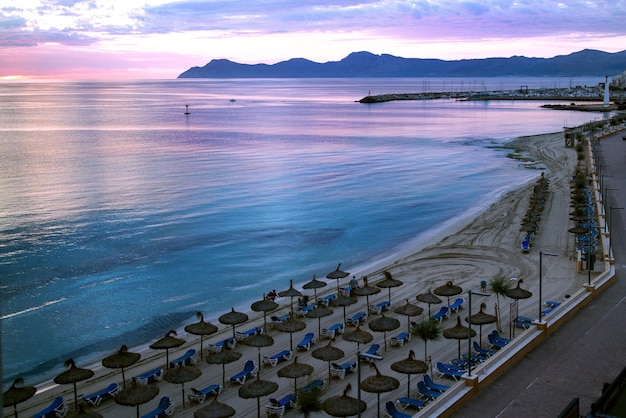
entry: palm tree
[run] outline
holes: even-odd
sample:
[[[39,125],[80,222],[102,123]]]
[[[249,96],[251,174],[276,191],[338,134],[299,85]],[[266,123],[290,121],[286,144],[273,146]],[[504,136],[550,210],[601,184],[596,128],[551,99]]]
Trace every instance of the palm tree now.
[[[510,283],[503,275],[499,275],[495,277],[490,281],[490,288],[492,292],[496,294],[497,302],[497,307],[496,311],[497,315],[497,327],[499,331],[501,331],[500,314],[500,310],[499,295],[506,296],[506,295],[510,288]]]
[[[322,392],[323,392],[321,388],[316,388],[310,391],[302,392],[298,393],[297,411],[302,415],[307,418],[311,416],[314,413],[323,411],[321,398]]]
[[[425,321],[420,323],[414,324],[411,330],[411,333],[416,336],[423,340],[425,344],[424,348],[425,358],[424,362],[427,362],[427,341],[435,341],[441,339],[442,331],[437,322],[433,321]]]

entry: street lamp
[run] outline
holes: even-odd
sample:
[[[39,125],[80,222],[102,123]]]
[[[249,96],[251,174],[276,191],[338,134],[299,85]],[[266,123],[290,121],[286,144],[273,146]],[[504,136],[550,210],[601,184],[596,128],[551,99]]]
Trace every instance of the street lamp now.
[[[472,313],[472,294],[483,296],[490,296],[490,294],[485,292],[479,291],[474,291],[470,289],[468,292],[468,308],[469,312],[468,321],[468,360],[467,358],[468,364],[468,377],[471,377],[472,363],[471,348],[472,344],[471,339],[471,329],[472,321],[471,323]]]
[[[541,251],[539,251],[539,302],[538,317],[538,321],[541,322],[542,300],[542,256],[544,255],[557,257],[558,255],[553,253]]]

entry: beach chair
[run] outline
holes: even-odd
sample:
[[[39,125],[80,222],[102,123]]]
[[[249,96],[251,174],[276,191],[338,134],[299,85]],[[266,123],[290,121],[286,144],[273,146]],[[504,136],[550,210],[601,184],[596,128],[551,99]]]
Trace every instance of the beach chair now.
[[[217,384],[213,384],[203,389],[199,390],[195,388],[191,388],[190,392],[188,395],[188,399],[193,402],[203,403],[208,395],[218,395],[222,390],[222,385]]]
[[[158,368],[149,371],[141,375],[133,377],[133,380],[140,384],[146,384],[151,383],[162,380],[163,376],[163,369]]]
[[[397,335],[393,337],[391,337],[390,342],[390,346],[397,346],[402,347],[404,343],[410,341],[411,337],[412,336],[408,333],[406,332],[402,332]]]
[[[498,331],[494,329],[491,333],[496,339],[502,342],[508,343],[511,342],[511,339],[508,339],[503,337],[499,335]]]
[[[244,369],[240,372],[229,378],[230,382],[239,384],[243,385],[248,377],[252,376],[256,376],[258,372],[258,367],[255,362],[251,360],[247,360],[245,364]]]
[[[323,297],[319,297],[317,300],[317,305],[324,306],[328,306],[330,302],[331,301],[337,297],[337,295],[335,294],[330,294]]]
[[[281,323],[289,319],[289,315],[284,315],[280,317],[274,315],[270,317],[271,321],[270,324],[270,328],[272,328],[273,329],[275,324]]]
[[[532,318],[522,317],[518,317],[513,320],[513,324],[517,327],[521,328],[526,329],[530,328],[533,324],[533,320]]]
[[[550,308],[554,308],[558,307],[561,303],[562,302],[553,301],[549,300],[544,302],[545,305]]]
[[[344,379],[346,374],[356,371],[357,363],[355,362],[349,362],[351,361],[341,364],[331,363],[330,372],[330,377],[335,376],[342,380]]]
[[[37,413],[32,418],[58,418],[65,417],[68,411],[67,405],[62,397],[56,397],[48,407]]]
[[[389,301],[382,301],[382,302],[375,304],[370,304],[369,308],[370,312],[371,313],[380,314],[384,311],[385,311],[389,309],[391,305]]]
[[[344,287],[340,288],[339,293],[344,297],[350,297],[351,291],[352,291],[352,287],[348,286],[349,287]]]
[[[385,405],[386,410],[390,417],[395,418],[410,418],[413,416],[401,412],[396,409],[395,405],[392,401],[388,401]]]
[[[113,398],[121,389],[118,383],[111,383],[109,386],[101,390],[85,396],[84,395],[82,399],[90,404],[94,406],[98,406],[102,400],[109,398]]]
[[[242,341],[251,336],[255,334],[262,334],[263,332],[263,328],[256,327],[243,332],[236,331],[238,332],[235,333],[235,337],[237,341]]]
[[[296,403],[296,394],[289,394],[284,397],[280,399],[270,398],[270,404],[266,406],[266,413],[268,417],[273,416],[282,417],[286,411],[295,407]]]
[[[170,417],[174,412],[174,404],[169,397],[163,396],[160,401],[158,407],[147,414],[142,416],[141,418],[159,418],[164,414]]]
[[[290,350],[284,350],[280,352],[271,356],[263,356],[262,362],[273,367],[277,365],[279,361],[286,360],[290,360],[292,356],[292,351]]]
[[[381,348],[380,344],[376,343],[374,343],[369,347],[367,351],[363,352],[360,353],[360,358],[363,360],[367,361],[372,362],[375,360],[380,360],[384,358],[380,355],[381,349]]]
[[[421,400],[408,397],[402,397],[397,400],[398,405],[404,410],[408,407],[416,409],[420,409],[426,405],[426,402]]]
[[[236,339],[231,337],[216,343],[209,343],[207,346],[208,350],[213,353],[217,353],[221,352],[224,348],[230,349],[234,349],[236,345]]]
[[[356,313],[351,317],[347,319],[347,325],[350,326],[355,326],[359,324],[361,322],[366,320],[367,318],[367,313],[363,311],[360,311]]]
[[[457,367],[453,367],[453,365],[448,365],[437,361],[436,368],[441,377],[450,377],[457,381],[462,375],[466,374]]]
[[[304,317],[307,313],[315,309],[316,307],[315,303],[310,305],[308,305],[303,308],[299,309],[295,311],[295,314],[300,317]]]
[[[456,298],[453,302],[449,307],[449,311],[452,312],[456,312],[464,307],[465,299],[463,298]]]
[[[530,247],[530,243],[528,239],[526,238],[525,237],[521,244],[521,251],[525,253],[529,252]]]
[[[508,344],[505,342],[503,342],[499,340],[492,334],[488,334],[488,340],[492,347],[497,348],[495,349],[500,349],[506,346]]]
[[[423,381],[418,381],[417,385],[418,389],[418,392],[425,398],[430,400],[434,400],[441,395],[441,392],[439,392],[428,389]]]
[[[313,345],[315,334],[311,332],[307,333],[306,333],[304,337],[296,346],[297,350],[306,351],[310,350],[312,343]]]
[[[197,353],[195,349],[190,349],[180,357],[174,360],[170,361],[169,368],[173,368],[182,365],[186,365],[188,366],[196,363],[197,359]]]
[[[427,387],[432,390],[442,392],[443,392],[451,387],[449,386],[435,383],[430,377],[428,374],[424,374],[423,379],[424,382]]]
[[[298,389],[298,392],[309,392],[314,390],[323,388],[325,384],[324,380],[320,379],[315,379],[306,385]]]
[[[480,355],[485,356],[483,357],[488,357],[496,353],[497,351],[495,350],[485,349],[480,346],[477,341],[473,341],[473,347],[476,352]]]
[[[432,316],[431,319],[442,323],[443,319],[447,318],[449,314],[449,307],[445,306],[442,306],[439,311]]]
[[[321,335],[321,337],[328,339],[334,339],[337,334],[341,334],[342,333],[344,328],[344,324],[342,323],[337,323],[327,328],[322,328]]]

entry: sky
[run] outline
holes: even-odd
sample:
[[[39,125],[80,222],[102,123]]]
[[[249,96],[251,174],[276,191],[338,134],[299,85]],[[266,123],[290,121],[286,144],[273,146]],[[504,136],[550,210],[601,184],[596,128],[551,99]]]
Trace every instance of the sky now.
[[[448,60],[519,56],[548,58],[588,49],[616,52],[626,50],[626,0],[519,0],[260,0],[0,0],[0,80],[31,78],[40,79],[173,79],[192,66],[203,66],[213,59],[225,59],[248,64],[264,63],[271,64],[293,58],[304,58],[317,62],[339,61],[352,52],[365,51],[411,58],[434,58]]]

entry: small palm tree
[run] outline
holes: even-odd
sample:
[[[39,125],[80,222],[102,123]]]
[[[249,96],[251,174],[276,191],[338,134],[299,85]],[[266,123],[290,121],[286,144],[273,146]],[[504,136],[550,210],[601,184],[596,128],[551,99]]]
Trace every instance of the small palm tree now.
[[[499,331],[501,331],[500,314],[500,308],[499,295],[506,296],[510,288],[510,283],[503,275],[499,275],[490,280],[490,288],[492,292],[496,294],[497,302],[497,311],[496,309],[497,317],[497,327]]]
[[[314,413],[323,411],[321,398],[322,392],[323,392],[321,388],[316,388],[310,391],[302,392],[298,393],[297,411],[302,415],[307,418],[311,416]]]
[[[411,331],[412,335],[417,336],[424,341],[425,345],[424,347],[425,359],[424,361],[427,362],[427,345],[428,341],[435,341],[441,339],[442,331],[437,322],[431,321],[426,321],[413,325]]]

